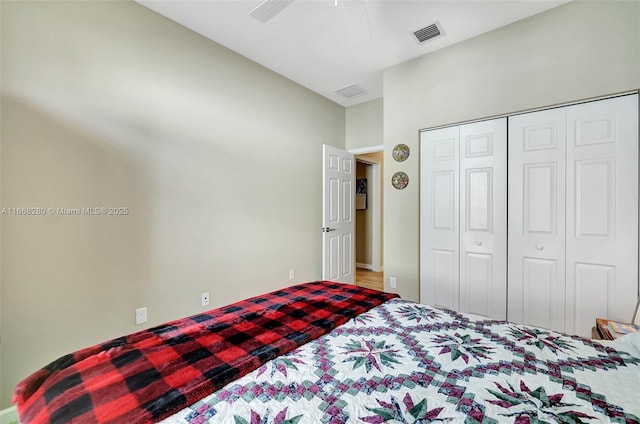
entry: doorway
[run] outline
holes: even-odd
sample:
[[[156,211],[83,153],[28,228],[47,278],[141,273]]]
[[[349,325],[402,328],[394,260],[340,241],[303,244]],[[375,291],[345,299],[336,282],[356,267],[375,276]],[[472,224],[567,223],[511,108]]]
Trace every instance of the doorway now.
[[[383,164],[383,146],[375,146],[370,149],[354,151],[356,162],[356,170],[355,241],[356,284],[383,290],[383,270],[384,266],[383,253]]]

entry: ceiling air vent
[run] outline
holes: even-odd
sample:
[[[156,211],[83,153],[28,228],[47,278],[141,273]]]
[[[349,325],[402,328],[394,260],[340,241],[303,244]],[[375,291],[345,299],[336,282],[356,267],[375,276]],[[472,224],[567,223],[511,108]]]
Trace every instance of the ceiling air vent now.
[[[423,43],[429,40],[439,36],[443,34],[442,28],[438,22],[430,25],[413,32],[413,34],[419,43]]]
[[[337,90],[335,90],[335,92],[347,98],[351,98],[366,94],[369,92],[360,86],[355,84],[350,85]]]
[[[292,3],[295,0],[266,0],[249,12],[250,16],[264,23],[265,23],[271,19]]]

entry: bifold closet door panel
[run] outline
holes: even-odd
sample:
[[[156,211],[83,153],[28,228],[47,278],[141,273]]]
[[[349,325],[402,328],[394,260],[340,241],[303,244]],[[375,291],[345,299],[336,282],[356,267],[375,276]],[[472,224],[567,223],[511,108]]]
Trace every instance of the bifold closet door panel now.
[[[420,261],[420,301],[426,304],[459,310],[459,127],[450,127],[421,133],[421,180]]]
[[[632,317],[638,294],[638,95],[631,95],[567,107],[567,221],[566,241],[567,263],[567,332],[583,335],[589,334],[595,318],[600,317],[628,322]]]
[[[509,202],[508,223],[508,319],[515,322],[533,325],[560,331],[565,330],[565,169],[566,109],[558,108],[509,117],[509,144],[508,195]]]
[[[460,307],[460,311],[473,313],[496,319],[506,319],[507,285],[506,245],[507,241],[506,229],[507,207],[507,118],[502,118],[460,125]]]
[[[622,321],[630,321],[638,294],[638,95],[630,95],[509,117],[509,224],[508,319],[514,321],[589,337],[595,318],[600,317]]]
[[[458,311],[475,313],[496,319],[506,319],[506,118],[492,120],[427,131],[421,133],[421,192],[420,299],[422,303],[450,308]]]

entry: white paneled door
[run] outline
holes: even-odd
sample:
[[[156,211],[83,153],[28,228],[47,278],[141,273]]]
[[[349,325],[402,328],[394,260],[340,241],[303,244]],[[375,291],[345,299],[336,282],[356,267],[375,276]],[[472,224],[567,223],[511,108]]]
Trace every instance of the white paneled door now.
[[[627,321],[631,319],[638,292],[638,95],[626,96],[509,117],[509,320],[589,337],[596,317]]]
[[[507,228],[506,224],[507,210],[507,134],[506,117],[464,125],[460,126],[460,302],[460,311],[479,314],[495,319],[506,319],[507,285]]]
[[[506,118],[491,120],[422,132],[421,137],[421,271],[420,302],[478,314],[497,319],[506,318],[506,142]]]
[[[323,224],[322,228],[323,236],[323,279],[339,282],[353,284],[355,280],[354,270],[355,260],[354,254],[355,246],[355,222],[354,218],[355,178],[355,162],[353,154],[328,145],[323,145]]]
[[[638,95],[632,95],[567,107],[567,216],[566,225],[567,299],[566,332],[582,335],[589,335],[595,316],[627,322],[631,321],[638,294]]]
[[[459,245],[460,241],[459,214],[459,126],[423,132],[421,136],[421,208],[420,291],[420,302],[426,304],[459,310]]]
[[[508,242],[509,248],[509,296],[508,317],[511,321],[564,331],[565,324],[565,162],[566,112],[565,107],[509,117],[509,186],[508,190],[509,206]]]

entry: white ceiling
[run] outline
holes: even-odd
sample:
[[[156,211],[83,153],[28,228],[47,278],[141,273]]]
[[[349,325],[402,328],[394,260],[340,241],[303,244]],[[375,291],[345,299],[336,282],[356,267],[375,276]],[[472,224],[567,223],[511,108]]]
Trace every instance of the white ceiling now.
[[[249,12],[260,4],[261,0],[136,0],[141,4],[282,75],[343,106],[349,106],[382,97],[382,73],[384,69],[539,13],[567,2],[568,0],[549,1],[545,0],[469,0],[465,1],[453,0],[338,0],[337,8],[332,0],[296,0],[265,24],[249,16]],[[411,33],[437,21],[445,34],[420,45]],[[352,84],[358,84],[370,93],[349,99],[334,92]],[[359,4],[365,4],[366,13],[358,16],[368,18],[369,31],[350,12]]]

